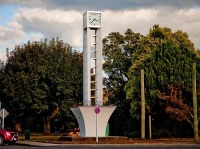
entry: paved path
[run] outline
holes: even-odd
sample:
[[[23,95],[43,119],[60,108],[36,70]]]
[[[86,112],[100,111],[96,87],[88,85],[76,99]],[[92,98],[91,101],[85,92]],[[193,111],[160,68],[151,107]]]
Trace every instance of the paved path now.
[[[62,144],[45,143],[39,142],[25,141],[17,141],[16,143],[17,145],[28,146],[59,146]]]

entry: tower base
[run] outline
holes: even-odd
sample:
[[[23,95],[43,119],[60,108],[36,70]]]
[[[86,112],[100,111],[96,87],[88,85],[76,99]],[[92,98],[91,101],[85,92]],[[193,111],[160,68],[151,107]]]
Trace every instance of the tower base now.
[[[96,117],[96,115],[95,111],[94,111],[96,107],[94,106],[80,106],[75,108],[70,108],[73,113],[75,116],[78,122],[80,128],[81,136],[82,137],[95,137],[96,135],[96,131],[97,129],[98,128],[98,137],[105,137],[106,135],[106,127],[109,119],[111,115],[116,108],[116,106],[102,106],[97,108],[100,108],[100,113],[98,113],[98,117]],[[98,124],[98,126],[96,124],[97,122]],[[96,125],[97,127],[96,129]],[[97,120],[99,121],[96,121]]]

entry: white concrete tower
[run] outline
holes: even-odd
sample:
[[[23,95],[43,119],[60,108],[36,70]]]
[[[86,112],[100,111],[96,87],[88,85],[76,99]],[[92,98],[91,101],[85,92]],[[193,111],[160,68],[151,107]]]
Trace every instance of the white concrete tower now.
[[[109,119],[114,110],[115,110],[116,106],[103,106],[103,101],[102,93],[103,95],[102,81],[103,83],[102,76],[102,41],[101,37],[102,23],[102,13],[98,11],[86,11],[83,15],[83,106],[71,108],[71,110],[74,114],[79,124],[81,135],[81,137],[94,137],[98,135],[100,137],[106,137],[106,127]],[[99,109],[97,114],[96,109]]]
[[[97,106],[101,106],[103,105],[102,98],[102,42],[101,35],[102,17],[101,12],[93,11],[86,11],[83,15],[83,105],[86,106],[91,106],[91,100],[94,100],[95,105]],[[96,78],[93,81],[92,78]],[[92,88],[91,86],[92,83]]]

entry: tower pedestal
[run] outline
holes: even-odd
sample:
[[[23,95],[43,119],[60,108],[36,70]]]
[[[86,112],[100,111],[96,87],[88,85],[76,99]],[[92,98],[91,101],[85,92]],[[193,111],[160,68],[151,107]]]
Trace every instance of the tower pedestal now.
[[[109,119],[111,115],[116,108],[116,106],[102,106],[97,108],[100,108],[100,112],[97,119],[96,115],[95,111],[94,111],[96,107],[94,106],[80,106],[75,108],[70,108],[73,113],[75,116],[78,122],[80,128],[81,136],[82,137],[96,137],[96,126],[98,126],[98,137],[105,137],[106,135],[106,127]],[[98,121],[95,120],[98,119]],[[95,124],[98,123],[98,125]]]

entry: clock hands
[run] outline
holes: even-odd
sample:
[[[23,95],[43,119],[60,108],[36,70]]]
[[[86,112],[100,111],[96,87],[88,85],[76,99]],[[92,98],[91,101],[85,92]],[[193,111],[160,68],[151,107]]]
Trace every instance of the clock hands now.
[[[93,21],[98,21],[95,19],[93,19],[91,23],[90,21],[91,24]]]
[[[96,18],[94,19],[93,20],[91,23],[94,21],[100,22],[100,20],[97,20]]]
[[[94,19],[89,23],[91,24],[95,21],[99,22],[100,24],[100,20],[97,20],[96,18]]]

